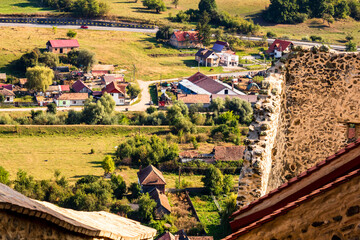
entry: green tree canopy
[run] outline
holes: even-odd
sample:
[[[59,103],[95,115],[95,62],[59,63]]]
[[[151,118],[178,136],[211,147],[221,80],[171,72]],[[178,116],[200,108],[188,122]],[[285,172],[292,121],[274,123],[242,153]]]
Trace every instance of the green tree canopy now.
[[[196,29],[198,32],[198,39],[206,46],[208,46],[210,44],[211,32],[211,28],[209,24],[210,20],[210,17],[208,12],[206,11],[204,11],[198,23],[197,24]]]
[[[47,67],[41,66],[34,66],[36,67],[31,67],[27,69],[26,74],[26,76],[28,80],[27,85],[29,89],[32,89],[37,91],[41,91],[45,92],[47,88],[51,85],[54,78],[54,75],[53,70]]]
[[[134,83],[135,84],[131,84],[127,86],[126,91],[126,92],[132,99],[137,97],[140,94],[141,90],[139,85]]]
[[[252,121],[253,111],[253,110],[250,103],[239,98],[234,98],[229,101],[226,101],[226,108],[231,111],[233,111],[234,114],[239,116],[239,119],[240,123],[244,124],[248,124]]]
[[[165,11],[166,11],[166,7],[164,1],[162,0],[144,0],[143,2],[143,6],[147,7],[147,8],[152,10],[156,10],[157,14],[158,13]]]
[[[355,43],[351,41],[350,40],[347,44],[346,42],[346,51],[349,52],[355,52],[357,51],[357,47],[356,43]]]
[[[213,13],[217,11],[217,7],[216,2],[215,0],[200,0],[198,7],[199,11],[202,13],[206,11],[208,13]]]
[[[111,156],[107,155],[102,162],[102,166],[105,172],[105,174],[112,173],[115,169],[115,165],[114,161]]]
[[[146,193],[141,196],[138,202],[139,206],[139,213],[142,218],[147,221],[151,221],[153,219],[154,209],[156,206],[156,202],[152,199],[150,197],[148,193]]]
[[[73,30],[70,29],[67,33],[67,37],[72,38],[76,37],[77,33]]]
[[[2,183],[8,185],[10,183],[9,178],[9,172],[5,170],[1,165],[0,168],[0,183]]]
[[[165,25],[167,26],[164,26],[160,27],[158,31],[156,33],[156,39],[159,40],[169,40],[172,35],[173,35],[174,31],[171,27],[172,26]]]
[[[113,191],[114,196],[118,199],[122,199],[122,198],[126,192],[126,184],[124,180],[121,175],[117,175],[113,174],[111,177],[111,183]]]
[[[204,187],[210,192],[211,192],[216,195],[218,195],[222,193],[223,191],[222,186],[223,188],[223,179],[224,179],[223,175],[219,169],[212,165],[210,165],[208,169],[208,171],[206,171],[205,175],[202,179],[203,184],[204,182]]]
[[[105,125],[111,124],[113,119],[112,120],[113,112],[115,107],[115,103],[113,99],[109,94],[105,93],[97,102],[94,102],[92,97],[86,100],[82,112],[82,121],[86,123],[87,124],[107,124]]]

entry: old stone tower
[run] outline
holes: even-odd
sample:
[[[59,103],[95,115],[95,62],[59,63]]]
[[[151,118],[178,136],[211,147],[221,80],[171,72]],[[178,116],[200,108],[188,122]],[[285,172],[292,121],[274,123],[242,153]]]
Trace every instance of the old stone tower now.
[[[250,127],[250,133],[245,141],[246,145],[244,167],[240,175],[238,197],[238,206],[245,205],[270,191],[331,155],[359,136],[360,132],[360,53],[344,53],[330,52],[324,47],[309,50],[297,49],[289,55],[283,63],[279,63],[271,69],[269,75],[265,81],[267,97],[261,97],[255,106],[254,112],[255,120]]]

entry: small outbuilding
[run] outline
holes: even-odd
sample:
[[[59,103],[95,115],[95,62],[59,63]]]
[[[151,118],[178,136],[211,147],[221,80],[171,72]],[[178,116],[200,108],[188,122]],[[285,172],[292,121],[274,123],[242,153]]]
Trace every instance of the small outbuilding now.
[[[85,102],[86,99],[88,99],[88,94],[86,93],[65,93],[58,97],[56,101],[56,105],[60,107],[79,106],[83,106]]]
[[[49,40],[46,45],[46,47],[49,52],[62,54],[63,53],[67,53],[74,49],[78,49],[79,48],[79,44],[77,40],[75,39],[65,39],[61,40]]]

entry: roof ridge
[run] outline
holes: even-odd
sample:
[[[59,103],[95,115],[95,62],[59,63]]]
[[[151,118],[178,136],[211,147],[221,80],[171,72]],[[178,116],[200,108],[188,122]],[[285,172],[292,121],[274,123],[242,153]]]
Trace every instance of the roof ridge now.
[[[289,203],[282,208],[278,209],[271,214],[267,215],[245,227],[234,233],[222,239],[223,240],[227,240],[236,238],[268,222],[268,221],[286,213],[297,207],[301,204],[310,200],[316,197],[321,194],[331,190],[335,187],[340,185],[348,181],[357,176],[360,176],[360,168],[351,172],[344,176],[338,178],[332,182],[325,185],[324,186],[313,191],[309,194],[302,197],[294,201]]]
[[[293,178],[292,178],[277,188],[274,189],[265,195],[259,198],[247,205],[235,212],[231,215],[231,218],[235,217],[251,209],[265,200],[271,197],[287,188],[297,182],[311,175],[330,163],[344,154],[357,147],[360,146],[360,138],[354,142],[349,144],[324,160],[320,162],[319,162],[312,167],[301,173]]]

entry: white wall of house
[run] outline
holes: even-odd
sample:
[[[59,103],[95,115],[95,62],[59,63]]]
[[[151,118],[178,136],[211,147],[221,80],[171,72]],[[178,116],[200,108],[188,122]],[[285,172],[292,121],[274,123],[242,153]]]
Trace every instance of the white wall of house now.
[[[274,57],[277,58],[281,58],[282,56],[282,52],[277,50],[274,50]]]
[[[226,53],[220,53],[222,54],[218,54],[220,55],[220,59],[222,59],[219,61],[224,62],[222,63],[226,65],[224,66],[230,66],[228,67],[232,66],[234,67],[238,66],[239,62],[239,56],[237,55]]]
[[[118,105],[125,105],[125,99],[123,95],[124,94],[118,93],[110,93],[110,94],[113,98],[117,106]]]
[[[14,96],[4,96],[4,103],[13,103],[14,101]]]
[[[70,100],[70,105],[73,106],[83,106],[85,102],[85,99],[81,100]]]

